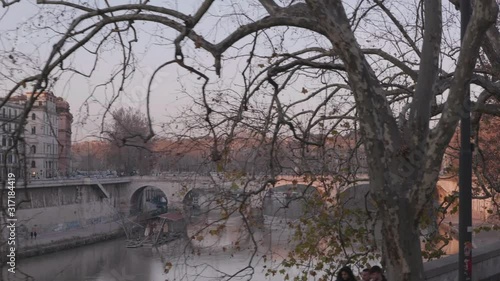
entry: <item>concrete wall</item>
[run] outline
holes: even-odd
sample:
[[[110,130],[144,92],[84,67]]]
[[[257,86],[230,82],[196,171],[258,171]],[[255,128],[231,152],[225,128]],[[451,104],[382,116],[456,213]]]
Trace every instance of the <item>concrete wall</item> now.
[[[88,227],[117,220],[119,217],[119,211],[121,207],[121,198],[124,194],[125,184],[107,184],[105,187],[111,196],[110,198],[103,198],[97,186],[93,185],[58,186],[39,188],[30,188],[18,193],[17,200],[29,199],[29,202],[25,202],[20,205],[17,211],[18,225],[18,237],[26,239],[33,228],[36,224],[36,230],[39,235],[52,235],[67,231]]]
[[[473,250],[473,266],[472,281],[496,281],[500,280],[500,242],[498,242],[493,244]],[[453,255],[441,259],[429,262],[424,264],[426,275],[426,281],[458,281],[458,255]]]
[[[132,194],[143,186],[152,186],[160,188],[166,194],[169,201],[169,207],[176,207],[181,204],[188,189],[200,186],[205,186],[207,182],[188,180],[182,177],[176,177],[171,180],[148,177],[131,178],[89,179],[88,178],[68,180],[35,181],[28,184],[27,188],[23,188],[23,183],[19,181],[16,196],[17,201],[26,201],[19,205],[16,214],[18,221],[18,237],[22,239],[28,239],[30,233],[35,226],[39,237],[53,236],[55,241],[65,232],[92,227],[118,220],[120,214],[129,215]],[[110,196],[106,199],[95,182],[99,181]]]

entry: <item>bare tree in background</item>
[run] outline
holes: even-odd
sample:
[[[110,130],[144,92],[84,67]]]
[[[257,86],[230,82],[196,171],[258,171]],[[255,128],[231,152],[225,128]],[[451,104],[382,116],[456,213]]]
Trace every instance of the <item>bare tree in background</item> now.
[[[91,77],[95,69],[81,70],[70,60],[83,52],[92,56],[98,65],[110,44],[122,55],[119,67],[104,84],[114,86],[113,97],[107,105],[103,120],[118,96],[127,93],[126,81],[136,70],[135,44],[145,32],[139,26],[144,23],[155,27],[158,32],[151,36],[172,50],[172,55],[153,70],[146,90],[147,117],[139,123],[149,129],[131,134],[130,138],[150,139],[153,131],[149,109],[149,99],[156,76],[162,69],[175,67],[196,77],[186,82],[199,87],[183,89],[196,103],[183,113],[184,123],[177,133],[184,138],[203,133],[212,140],[210,158],[222,172],[230,162],[235,140],[243,133],[251,131],[268,160],[266,164],[269,180],[256,190],[244,190],[249,197],[264,192],[268,183],[273,184],[283,168],[279,147],[286,147],[285,138],[300,142],[292,169],[301,175],[310,175],[319,169],[306,160],[311,147],[322,147],[343,129],[359,125],[360,137],[353,147],[364,146],[370,183],[370,193],[375,203],[380,226],[377,232],[383,237],[378,243],[390,280],[413,281],[425,279],[419,238],[422,218],[434,195],[443,156],[463,111],[467,81],[477,86],[478,93],[475,97],[474,111],[500,116],[498,106],[488,101],[500,98],[500,87],[494,76],[499,64],[500,37],[495,22],[498,15],[498,4],[493,0],[475,0],[473,15],[462,45],[458,46],[457,15],[449,2],[440,0],[402,1],[330,1],[326,0],[286,1],[261,0],[257,1],[205,1],[193,4],[196,8],[192,14],[167,3],[157,4],[141,1],[112,5],[107,1],[94,4],[83,1],[61,1],[39,0],[42,25],[54,29],[50,54],[42,59],[29,78],[14,72],[31,57],[18,51],[2,50],[2,63],[6,68],[0,74],[12,85],[6,96],[11,96],[29,82],[34,82],[33,93],[57,82],[64,71]],[[218,85],[213,73],[219,76],[237,74],[240,80],[229,87]],[[120,145],[125,144],[129,130],[122,131],[119,123],[114,135],[109,133]],[[348,171],[341,169],[329,174],[336,180],[346,182]],[[492,67],[486,68],[476,61],[481,48]],[[213,56],[213,64],[205,64],[200,54]],[[314,155],[329,160],[328,154],[319,149]],[[231,61],[239,62],[238,66],[224,72]],[[162,32],[166,27],[176,32],[174,36]],[[339,253],[323,251],[318,253],[331,256]],[[248,159],[261,157],[261,153],[253,153]]]
[[[142,175],[150,170],[150,162],[151,158],[150,143],[148,138],[149,132],[149,127],[147,117],[137,109],[130,108],[120,108],[112,112],[112,120],[108,130],[104,131],[110,143],[109,158],[108,164],[119,172],[128,175],[132,175],[137,173]]]
[[[111,166],[111,149],[112,145],[109,141],[101,140],[88,140],[75,143],[72,146],[72,165],[74,172],[83,171],[102,171],[109,170]]]

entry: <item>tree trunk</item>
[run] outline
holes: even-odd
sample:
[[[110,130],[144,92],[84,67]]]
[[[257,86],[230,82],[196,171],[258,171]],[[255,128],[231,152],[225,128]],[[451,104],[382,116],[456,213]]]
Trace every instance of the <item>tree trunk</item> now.
[[[382,262],[385,269],[388,280],[411,281],[420,281],[424,280],[424,274],[419,233],[419,228],[411,203],[407,198],[400,198],[396,202],[387,202],[394,205],[387,205],[381,208],[380,218],[381,220],[381,227],[380,231],[381,239],[381,247],[384,259]]]

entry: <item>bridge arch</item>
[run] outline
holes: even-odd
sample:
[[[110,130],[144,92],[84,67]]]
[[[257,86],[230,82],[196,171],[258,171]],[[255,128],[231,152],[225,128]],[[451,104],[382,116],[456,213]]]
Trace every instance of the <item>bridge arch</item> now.
[[[182,201],[182,205],[183,209],[188,216],[197,216],[201,214],[214,207],[215,201],[215,194],[210,189],[196,188],[192,188],[185,194]]]
[[[127,186],[127,190],[121,195],[123,207],[123,212],[131,214],[135,210],[137,210],[137,205],[141,192],[145,190],[149,186],[161,190],[166,199],[168,206],[168,211],[182,211],[184,208],[184,202],[189,198],[188,194],[192,194],[196,191],[203,195],[210,193],[210,180],[203,178],[191,178],[180,175],[165,178],[153,177],[132,177],[130,182]]]
[[[135,190],[132,194],[130,198],[130,215],[136,215],[142,213],[163,213],[168,211],[169,200],[167,196],[164,191],[159,188],[155,186],[149,185],[144,185]]]
[[[279,217],[287,219],[297,219],[303,216],[309,205],[308,206],[309,199],[313,199],[313,196],[319,196],[320,194],[317,187],[311,185],[299,184],[284,184],[268,189],[264,196],[262,209],[265,216]]]

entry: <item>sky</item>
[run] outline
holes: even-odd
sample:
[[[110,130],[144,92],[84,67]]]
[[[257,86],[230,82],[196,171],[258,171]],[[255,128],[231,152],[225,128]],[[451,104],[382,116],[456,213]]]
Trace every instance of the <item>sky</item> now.
[[[73,139],[77,141],[100,132],[102,116],[119,87],[119,76],[115,80],[114,87],[95,87],[110,79],[112,73],[116,72],[122,58],[122,50],[112,43],[107,43],[102,49],[107,50],[101,55],[92,78],[88,78],[68,72],[61,76],[52,90],[55,94],[64,98],[69,102],[75,119],[73,126]],[[54,11],[52,7],[44,8],[30,1],[24,1],[1,11],[0,30],[10,31],[9,36],[0,36],[0,41],[3,50],[14,50],[28,54],[26,59],[28,67],[40,67],[51,51],[51,47],[59,37],[53,35],[65,28],[54,27],[57,23],[49,17],[68,18],[60,22],[66,23],[76,15],[66,12]],[[146,92],[150,77],[158,65],[174,58],[174,50],[170,41],[178,34],[163,27],[151,24],[136,23],[138,42],[134,44],[136,69],[133,76],[125,84],[125,92],[115,101],[115,107],[124,106],[138,107],[145,111],[146,99]],[[196,96],[200,91],[202,81],[179,67],[173,65],[165,68],[157,74],[152,90],[150,105],[151,114],[157,126],[193,106],[190,96]],[[222,79],[217,79],[213,70],[214,59],[207,52],[193,48],[192,42],[186,42],[183,47],[186,57],[190,58],[192,64],[212,69],[204,72],[216,83],[211,89],[234,89],[243,83],[237,74],[243,69],[244,60],[237,58],[223,65]],[[239,23],[227,15],[239,9],[252,10],[248,7],[225,5],[216,6],[217,11],[211,12],[198,24],[197,30],[213,42],[224,37],[232,30],[226,27]],[[81,49],[67,60],[81,72],[87,73],[93,68],[94,56]],[[151,4],[161,4],[165,7],[175,8],[187,14],[193,14],[199,1],[152,1]],[[244,39],[238,45],[248,50],[250,40]],[[2,85],[5,92],[12,85]],[[259,12],[255,10],[255,16],[260,17]],[[236,51],[229,54],[239,55],[238,50]],[[299,43],[294,48],[298,48],[303,44]],[[25,72],[18,77],[25,77]],[[300,87],[294,90],[299,93]],[[119,4],[117,0],[112,4]],[[217,13],[223,16],[218,18]],[[130,1],[120,1],[126,3]],[[27,68],[22,68],[22,72]]]
[[[112,72],[116,71],[115,65],[119,62],[121,51],[113,46],[108,46],[108,50],[103,57],[91,79],[69,73],[61,77],[53,90],[56,95],[65,98],[70,104],[72,113],[75,117],[75,122],[73,128],[75,140],[79,140],[90,134],[95,134],[101,126],[101,116],[113,95],[111,89],[98,88],[93,97],[89,98],[95,86],[109,79]],[[146,89],[149,81],[148,76],[152,74],[158,63],[170,59],[173,55],[172,48],[167,46],[160,48],[151,44],[149,36],[143,36],[137,45],[137,74],[126,86],[128,91],[116,101],[116,105],[139,107],[144,110]],[[159,121],[166,115],[188,105],[190,101],[182,97],[178,92],[180,88],[177,82],[179,73],[176,68],[170,67],[158,75],[151,105],[152,115]],[[49,45],[45,39],[54,32],[35,31],[37,32],[20,31],[15,45],[11,44],[13,40],[1,40],[4,49],[16,48],[16,50],[31,53],[33,57],[46,58],[50,50]],[[0,22],[2,30],[12,29],[29,21],[35,22],[36,16],[40,9],[31,1],[25,1],[10,7]],[[93,57],[84,52],[80,52],[71,58],[74,65],[83,70],[91,70]],[[90,111],[89,118],[86,118],[88,109]],[[141,27],[147,31],[149,27]],[[170,32],[172,37],[174,33]]]
[[[0,76],[0,91],[6,92],[13,84],[8,82],[8,78],[18,81],[20,77],[36,73],[33,69],[39,68],[44,62],[51,50],[51,46],[60,38],[59,32],[64,31],[69,22],[78,15],[67,9],[63,10],[48,6],[37,5],[34,0],[27,0],[13,5],[7,9],[0,9],[0,56],[6,57],[9,51],[15,51],[17,63],[13,68],[19,70],[6,78]],[[92,76],[88,78],[67,71],[61,75],[52,90],[58,96],[65,98],[70,104],[72,113],[75,117],[73,127],[73,140],[77,141],[99,134],[102,124],[102,116],[119,88],[120,74],[115,78],[113,85],[98,86],[110,80],[112,73],[116,73],[122,58],[122,50],[116,42],[116,36],[101,46],[101,53]],[[146,111],[146,92],[150,76],[158,66],[174,57],[174,50],[171,43],[177,34],[162,26],[137,22],[135,26],[138,34],[138,42],[134,43],[134,60],[135,70],[124,85],[124,91],[115,102],[112,110],[122,106],[131,106]],[[202,80],[173,64],[165,68],[157,74],[152,89],[150,108],[154,123],[158,129],[164,124],[194,108],[192,97],[199,97]],[[233,98],[239,97],[242,83],[240,73],[245,66],[246,55],[250,49],[250,38],[244,38],[224,55],[237,57],[223,64],[221,79],[217,78],[213,70],[214,61],[210,54],[194,47],[193,43],[186,39],[183,48],[187,62],[197,67],[213,81],[209,88],[213,91],[234,91]],[[195,30],[211,42],[219,41],[238,25],[264,16],[265,11],[253,8],[254,1],[239,1],[233,0],[217,2],[197,26]],[[330,47],[325,39],[297,29],[277,29],[268,31],[269,42],[262,39],[256,49],[262,54],[269,54],[273,48],[282,51],[277,43],[281,43],[289,52],[312,46]],[[81,72],[88,73],[94,66],[94,57],[82,48],[65,62],[65,67],[71,66]],[[286,91],[290,102],[305,97],[301,90],[318,87],[322,82],[303,76],[298,78]],[[167,1],[154,0],[150,3],[178,10],[186,14],[193,14],[201,2],[194,0],[179,1],[181,0]],[[389,48],[375,38],[380,35],[361,32],[358,38],[360,43],[369,47]],[[303,105],[295,110],[312,109],[320,100]],[[94,49],[98,43],[97,39],[86,44],[87,49]],[[343,2],[347,9],[358,1],[347,0]],[[113,5],[131,2],[124,0],[112,1]],[[247,18],[236,15],[245,10]],[[132,33],[129,33],[125,40],[132,40]],[[446,34],[446,38],[456,38],[453,34]],[[382,24],[374,19],[372,25]],[[87,1],[101,4],[105,1]],[[349,103],[349,99],[336,101]],[[267,64],[266,60],[262,59],[261,64]],[[252,71],[259,71],[258,67]],[[260,63],[257,57],[256,64]]]

